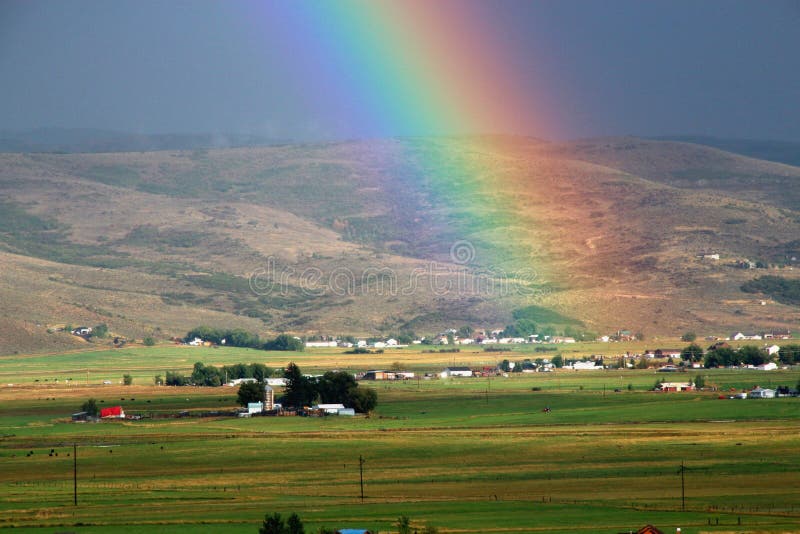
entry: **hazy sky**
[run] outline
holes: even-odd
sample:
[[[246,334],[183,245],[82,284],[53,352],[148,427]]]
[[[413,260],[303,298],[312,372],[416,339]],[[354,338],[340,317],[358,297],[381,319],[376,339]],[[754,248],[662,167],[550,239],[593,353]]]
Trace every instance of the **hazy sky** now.
[[[326,69],[326,50],[311,26],[303,25],[300,2],[172,1],[79,1],[0,0],[0,129],[30,129],[40,127],[97,128],[144,133],[255,133],[297,139],[366,137],[432,133],[419,126],[355,119],[363,116],[362,102],[346,89],[359,81],[348,72],[346,58]],[[630,1],[446,0],[450,10],[479,8],[487,34],[476,33],[474,47],[491,34],[503,55],[490,59],[503,64],[548,126],[533,121],[520,132],[552,138],[571,138],[592,136],[697,134],[728,137],[800,140],[800,0]],[[302,2],[303,11],[315,10],[315,2]]]

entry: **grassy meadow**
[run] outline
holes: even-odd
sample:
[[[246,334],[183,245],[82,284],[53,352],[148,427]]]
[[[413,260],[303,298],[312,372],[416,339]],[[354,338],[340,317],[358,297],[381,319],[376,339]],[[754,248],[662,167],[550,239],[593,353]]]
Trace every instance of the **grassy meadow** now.
[[[753,386],[797,385],[800,371],[699,370],[718,391],[665,394],[649,392],[657,379],[685,380],[694,374],[664,375],[648,370],[549,373],[503,377],[364,384],[378,389],[380,405],[369,417],[344,418],[258,417],[166,417],[180,413],[234,409],[235,388],[155,387],[151,378],[168,370],[188,371],[196,360],[215,365],[257,361],[277,368],[294,359],[308,373],[334,368],[353,370],[387,367],[396,361],[423,373],[450,364],[483,365],[497,358],[521,359],[522,354],[390,352],[372,355],[346,355],[335,349],[292,354],[232,349],[184,348],[171,346],[37,356],[0,357],[0,528],[21,532],[140,533],[165,532],[255,533],[265,513],[298,513],[312,533],[322,526],[396,532],[396,518],[406,514],[419,531],[430,524],[443,532],[585,533],[633,531],[650,522],[666,532],[779,533],[800,531],[800,473],[796,461],[800,399],[729,400],[718,397]],[[68,416],[91,396],[102,406],[121,404],[129,414],[142,414],[143,420],[72,424]],[[73,505],[73,444],[77,444],[78,506]],[[364,501],[360,497],[358,456],[364,457]],[[685,464],[685,508],[681,501],[680,462]],[[117,384],[125,372],[135,376],[132,387]]]

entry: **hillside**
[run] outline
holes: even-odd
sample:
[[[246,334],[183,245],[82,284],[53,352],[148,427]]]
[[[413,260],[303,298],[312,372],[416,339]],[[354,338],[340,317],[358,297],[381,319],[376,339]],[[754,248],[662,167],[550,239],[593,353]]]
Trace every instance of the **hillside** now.
[[[502,326],[513,321],[513,311],[532,304],[556,313],[535,319],[601,332],[625,328],[651,335],[674,335],[687,329],[721,333],[732,328],[795,327],[800,323],[800,308],[741,291],[741,284],[766,273],[797,279],[797,269],[736,269],[731,263],[744,258],[791,266],[800,246],[800,168],[735,155],[699,145],[635,139],[602,139],[557,145],[515,136],[465,138],[397,139],[325,144],[207,150],[84,154],[0,154],[0,353],[54,350],[85,342],[67,335],[47,333],[47,326],[107,322],[114,333],[133,337],[181,335],[199,323],[240,327],[259,332],[390,334],[405,330],[428,335],[446,326]],[[721,254],[721,260],[700,260],[696,254],[709,248]]]

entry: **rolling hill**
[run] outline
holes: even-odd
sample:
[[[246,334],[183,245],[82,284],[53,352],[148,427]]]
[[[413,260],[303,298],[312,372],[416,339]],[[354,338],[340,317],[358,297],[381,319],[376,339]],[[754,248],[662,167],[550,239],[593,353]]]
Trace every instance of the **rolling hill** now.
[[[272,333],[377,335],[409,330],[426,335],[448,326],[502,326],[514,321],[513,312],[534,305],[539,323],[603,332],[624,328],[650,335],[675,335],[687,330],[720,333],[732,328],[795,327],[800,323],[800,308],[741,290],[741,284],[767,273],[797,280],[796,258],[800,255],[800,169],[689,143],[621,138],[555,143],[520,137],[465,137],[392,139],[321,144],[178,151],[68,154],[14,153],[0,155],[0,353],[58,350],[85,343],[71,335],[48,332],[55,325],[107,322],[114,333],[131,337],[181,335],[201,323]],[[740,269],[733,263],[746,259],[772,265],[770,269]],[[700,259],[697,254],[711,250],[720,254],[720,260]]]

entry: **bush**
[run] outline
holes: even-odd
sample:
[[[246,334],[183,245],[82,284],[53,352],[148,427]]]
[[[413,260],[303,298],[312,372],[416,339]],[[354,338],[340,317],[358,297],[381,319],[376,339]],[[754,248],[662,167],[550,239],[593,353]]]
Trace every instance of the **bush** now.
[[[143,344],[146,346],[154,346],[155,344],[155,340],[153,337],[149,336],[143,339]]]
[[[127,386],[132,385],[133,381],[133,377],[129,374],[124,374],[123,377],[123,384]]]

